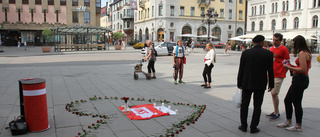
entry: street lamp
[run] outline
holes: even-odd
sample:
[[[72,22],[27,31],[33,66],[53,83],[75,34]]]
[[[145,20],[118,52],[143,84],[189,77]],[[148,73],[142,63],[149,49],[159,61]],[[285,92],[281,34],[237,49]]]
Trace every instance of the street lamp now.
[[[210,42],[210,24],[214,25],[215,23],[216,25],[217,21],[218,15],[216,11],[212,16],[212,13],[213,11],[209,9],[208,9],[206,14],[202,13],[201,16],[203,25],[204,24],[208,24],[208,36],[207,41]],[[211,18],[214,18],[214,20],[211,20]]]

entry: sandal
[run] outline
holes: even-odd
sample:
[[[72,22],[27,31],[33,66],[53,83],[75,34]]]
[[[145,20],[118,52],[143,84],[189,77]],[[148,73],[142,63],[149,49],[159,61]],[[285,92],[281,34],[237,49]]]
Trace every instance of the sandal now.
[[[203,87],[208,86],[206,84],[202,84],[201,87]]]
[[[152,79],[156,79],[155,75],[154,77],[153,75]]]

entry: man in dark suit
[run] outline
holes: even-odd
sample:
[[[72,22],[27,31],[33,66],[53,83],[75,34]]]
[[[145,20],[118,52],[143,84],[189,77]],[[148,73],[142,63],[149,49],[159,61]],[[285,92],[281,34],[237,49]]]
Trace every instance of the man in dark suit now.
[[[266,89],[267,81],[269,80],[268,92],[274,87],[273,57],[273,53],[272,52],[262,48],[262,43],[264,40],[264,36],[260,35],[256,35],[252,41],[255,46],[251,49],[244,51],[241,56],[239,69],[237,81],[237,85],[239,89],[242,89],[242,96],[240,114],[241,124],[239,127],[240,131],[246,132],[248,127],[247,122],[248,112],[248,108],[251,98],[253,92],[253,100],[254,108],[250,128],[250,133],[256,133],[260,131],[257,127],[259,123],[260,119],[261,111],[261,107],[263,100],[264,94]],[[268,77],[269,74],[269,79]]]

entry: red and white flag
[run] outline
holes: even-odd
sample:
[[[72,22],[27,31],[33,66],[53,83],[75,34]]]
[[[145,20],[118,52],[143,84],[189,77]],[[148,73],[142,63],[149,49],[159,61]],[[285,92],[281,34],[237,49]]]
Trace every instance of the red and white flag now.
[[[129,119],[134,120],[143,120],[150,119],[156,117],[171,115],[177,114],[174,111],[170,110],[166,107],[162,106],[158,107],[154,107],[154,105],[152,104],[142,104],[144,105],[139,105],[133,106],[130,108],[130,112],[131,113],[127,114],[126,113],[123,107],[120,106],[119,108],[122,112],[128,116]]]

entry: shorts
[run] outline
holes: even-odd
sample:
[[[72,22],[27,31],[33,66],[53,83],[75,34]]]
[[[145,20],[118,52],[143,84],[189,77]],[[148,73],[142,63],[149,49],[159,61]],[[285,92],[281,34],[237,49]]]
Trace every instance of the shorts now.
[[[279,93],[281,88],[281,86],[283,82],[284,78],[274,78],[274,88],[270,91],[273,93]]]

